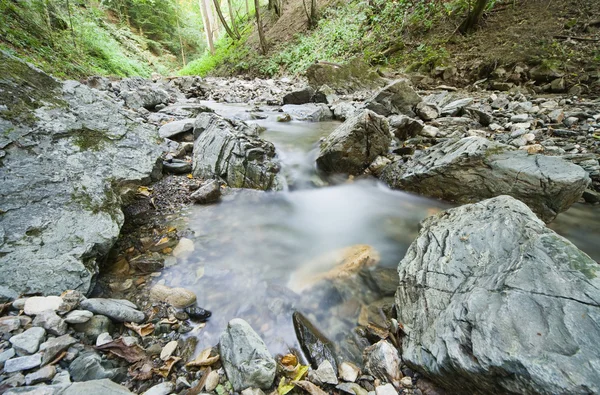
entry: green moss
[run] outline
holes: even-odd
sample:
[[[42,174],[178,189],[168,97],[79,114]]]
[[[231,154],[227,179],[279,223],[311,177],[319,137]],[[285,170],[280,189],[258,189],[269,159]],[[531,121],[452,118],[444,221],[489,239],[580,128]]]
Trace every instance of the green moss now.
[[[74,138],[73,142],[83,151],[91,150],[94,151],[99,151],[103,147],[104,143],[108,140],[106,136],[106,132],[104,131],[93,130],[85,127],[71,131],[70,134]]]
[[[113,221],[118,222],[120,213],[120,202],[118,197],[110,187],[105,190],[105,195],[103,196],[101,201],[96,201],[84,188],[81,190],[77,190],[73,193],[71,195],[72,200],[86,211],[88,211],[94,214],[107,213]]]

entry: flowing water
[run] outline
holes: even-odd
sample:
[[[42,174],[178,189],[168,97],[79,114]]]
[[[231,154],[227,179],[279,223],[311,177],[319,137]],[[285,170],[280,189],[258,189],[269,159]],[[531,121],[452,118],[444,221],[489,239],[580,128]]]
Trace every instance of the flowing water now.
[[[331,252],[344,247],[363,244],[372,246],[380,255],[380,261],[372,271],[387,274],[393,272],[417,234],[419,222],[425,217],[450,206],[441,202],[389,189],[375,180],[360,180],[325,186],[315,172],[316,147],[320,138],[330,133],[339,124],[335,122],[310,123],[294,121],[287,123],[276,122],[277,113],[269,109],[259,114],[266,119],[254,119],[247,106],[207,103],[222,115],[257,123],[266,129],[261,136],[275,145],[291,188],[284,192],[236,191],[226,196],[217,205],[189,207],[182,215],[178,229],[189,229],[188,237],[194,241],[194,251],[163,271],[162,277],[167,285],[187,287],[197,293],[198,305],[212,311],[213,315],[205,327],[191,333],[197,336],[201,347],[213,346],[229,320],[236,317],[244,318],[261,334],[272,353],[283,353],[297,346],[291,318],[294,309],[303,312],[327,335],[352,356],[360,358],[360,347],[354,347],[352,333],[362,309],[370,303],[390,303],[390,296],[367,280],[361,279],[332,287],[309,287],[300,292],[297,285],[311,281],[311,275],[328,271],[336,260],[327,257]],[[598,260],[600,252],[597,242],[600,231],[599,211],[582,205],[561,216],[553,226]]]

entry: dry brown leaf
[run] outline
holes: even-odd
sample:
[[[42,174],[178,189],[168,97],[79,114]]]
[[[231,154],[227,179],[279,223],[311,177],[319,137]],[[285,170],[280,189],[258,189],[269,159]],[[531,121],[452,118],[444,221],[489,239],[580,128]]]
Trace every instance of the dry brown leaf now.
[[[129,367],[128,372],[135,380],[148,380],[152,378],[153,374],[153,368],[151,362],[148,360],[143,360],[134,364]]]
[[[144,337],[154,333],[154,326],[152,323],[148,323],[143,325],[138,325],[132,322],[131,323],[127,322],[123,323],[127,328],[131,329],[136,332],[139,336]]]
[[[293,354],[285,354],[281,359],[281,364],[287,367],[295,367],[298,363],[297,357]]]
[[[200,394],[204,387],[208,377],[212,370],[210,367],[207,367],[203,375],[198,382],[198,384],[194,387],[189,389],[187,393],[187,395],[196,395]]]
[[[157,368],[153,369],[153,372],[160,375],[166,379],[169,375],[173,367],[177,362],[181,360],[181,358],[179,357],[171,356],[170,358],[165,361],[164,365],[159,368]]]
[[[294,381],[293,384],[307,392],[311,395],[327,395],[327,393],[320,388],[314,384],[308,381],[302,380],[304,381]]]
[[[209,366],[215,363],[219,360],[219,355],[211,357],[212,348],[207,348],[200,353],[194,360],[187,363],[185,367],[192,368],[197,368],[205,366]]]
[[[99,346],[95,347],[96,349],[109,352],[122,358],[131,363],[137,362],[147,358],[147,356],[145,352],[139,345],[135,344],[132,346],[128,346],[124,344],[122,339],[120,338],[109,343]]]

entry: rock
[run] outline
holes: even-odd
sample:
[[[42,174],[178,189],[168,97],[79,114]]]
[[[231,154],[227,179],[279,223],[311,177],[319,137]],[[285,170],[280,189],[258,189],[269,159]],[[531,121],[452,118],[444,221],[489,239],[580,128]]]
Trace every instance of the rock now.
[[[328,361],[336,372],[338,368],[333,344],[303,315],[296,311],[292,315],[295,333],[304,355],[311,365],[313,369],[317,369],[324,361]]]
[[[375,394],[378,395],[397,395],[398,393],[399,392],[395,389],[393,385],[388,383],[388,384],[377,386],[375,389]]]
[[[97,348],[105,344],[107,344],[113,341],[113,340],[109,333],[108,332],[104,332],[100,334],[99,334],[97,338],[95,343]]]
[[[174,391],[175,387],[172,382],[164,382],[159,384],[155,385],[143,393],[143,395],[168,395],[172,393]]]
[[[52,384],[55,385],[67,384],[71,384],[70,376],[68,371],[64,370],[62,371],[57,373],[52,380]]]
[[[162,350],[160,354],[160,358],[164,361],[168,360],[173,354],[177,348],[178,344],[177,340],[173,340],[166,344]]]
[[[330,361],[324,359],[318,366],[315,372],[319,381],[326,384],[337,385],[338,383],[337,374]]]
[[[483,110],[477,108],[471,107],[465,107],[465,111],[473,118],[479,122],[482,126],[489,126],[492,124],[493,120],[493,116],[489,113]]]
[[[81,307],[95,314],[105,315],[118,322],[131,322],[140,323],[144,321],[145,317],[143,313],[132,307],[130,302],[122,300],[116,299],[93,298],[87,299],[81,302]]]
[[[202,184],[200,188],[193,192],[190,197],[195,203],[202,204],[209,204],[214,203],[218,201],[221,195],[221,190],[219,182],[215,180],[210,180]]]
[[[600,193],[590,189],[586,189],[582,195],[584,199],[587,203],[594,204],[600,203]]]
[[[74,309],[79,305],[80,301],[84,299],[84,295],[80,292],[75,290],[67,290],[61,294],[62,303],[58,309],[57,312],[62,315],[68,313]]]
[[[98,272],[97,258],[105,256],[118,238],[123,221],[121,194],[160,175],[160,164],[156,162],[162,152],[157,142],[158,134],[154,126],[133,120],[130,113],[104,93],[74,81],[61,82],[1,51],[0,56],[0,84],[2,91],[0,105],[7,105],[10,111],[0,113],[0,148],[7,154],[2,160],[0,198],[4,212],[0,217],[0,229],[4,229],[0,262],[0,290],[6,288],[18,294],[40,293],[47,295],[58,294],[66,289],[88,293]],[[25,314],[34,314],[28,309]]]
[[[100,333],[107,332],[112,333],[114,327],[112,321],[107,317],[103,315],[94,315],[90,320],[84,323],[80,324],[75,324],[74,329],[78,332],[82,332],[85,336],[91,343],[95,343],[96,340]]]
[[[292,118],[290,114],[284,113],[284,114],[277,116],[276,120],[279,122],[284,123],[293,121],[292,120]]]
[[[221,360],[227,376],[235,391],[240,391],[249,387],[255,387],[263,389],[269,389],[274,381],[276,370],[276,363],[271,355],[262,339],[254,331],[247,322],[241,319],[234,319],[229,322],[225,332],[221,335],[219,344]]]
[[[510,122],[517,123],[522,123],[527,122],[529,118],[529,114],[514,114],[516,115],[512,115],[510,119]]]
[[[11,375],[6,379],[5,378],[2,382],[3,386],[6,386],[10,388],[13,387],[19,387],[24,385],[25,383],[25,376],[21,373],[16,373]],[[7,393],[5,391],[5,393],[3,395]]]
[[[193,240],[183,237],[179,240],[179,241],[176,247],[174,248],[172,253],[174,257],[179,258],[184,258],[188,257],[195,249]]]
[[[332,108],[334,114],[334,118],[339,120],[344,121],[351,117],[357,110],[352,104],[346,102],[342,102],[337,104]]]
[[[326,85],[322,85],[319,89],[313,96],[311,100],[316,103],[322,103],[326,104],[330,106],[339,101],[339,97],[335,93],[335,91]]]
[[[290,104],[282,106],[282,110],[296,120],[302,121],[319,122],[329,120],[333,118],[333,115],[330,110],[328,106],[322,103],[317,103],[315,104],[312,103],[308,104],[296,105]]]
[[[248,388],[242,391],[241,390],[241,395],[265,395],[263,391],[261,389],[257,388]]]
[[[441,116],[456,116],[460,115],[464,108],[468,106],[473,102],[473,98],[465,98],[453,101],[444,106],[441,110]]]
[[[56,373],[56,368],[53,364],[42,368],[25,376],[25,381],[26,385],[32,385],[52,380]]]
[[[1,370],[3,366],[6,361],[14,357],[16,353],[14,348],[10,348],[0,352],[0,368]]]
[[[424,128],[424,124],[420,121],[411,118],[404,115],[393,115],[388,118],[390,129],[396,138],[403,141],[417,136],[422,129]]]
[[[379,156],[369,165],[368,170],[376,177],[378,177],[386,166],[391,163],[391,160],[384,156]]]
[[[36,354],[14,358],[7,360],[4,365],[4,370],[6,373],[10,373],[28,370],[35,368],[41,365],[42,357],[40,353],[36,353]]]
[[[564,75],[553,67],[546,64],[539,65],[541,66],[533,67],[530,71],[530,77],[537,82],[543,83],[544,82],[549,82],[563,76]]]
[[[79,395],[83,394],[90,395],[131,395],[132,393],[125,387],[115,383],[108,379],[103,379],[99,380],[93,380],[82,382],[75,382],[64,391],[61,395]]]
[[[440,113],[438,106],[432,103],[428,103],[423,101],[417,104],[415,111],[418,116],[424,121],[427,122],[435,119],[439,117]]]
[[[47,310],[37,315],[33,321],[33,325],[37,327],[41,327],[45,329],[49,333],[54,335],[59,336],[66,334],[68,327],[65,321],[60,317],[52,310]]]
[[[7,316],[3,317],[0,317],[0,333],[9,333],[15,331],[20,328],[21,324],[21,322],[19,318],[15,316]]]
[[[123,99],[126,106],[132,109],[140,109],[144,108],[153,111],[157,105],[169,103],[170,98],[169,93],[159,84],[136,77],[125,79],[120,81],[120,95]]]
[[[323,171],[331,173],[361,174],[377,156],[387,153],[391,142],[391,137],[386,119],[368,110],[363,110],[344,122],[329,135],[321,146],[319,155],[317,159],[317,166]]]
[[[355,382],[360,374],[360,369],[355,365],[349,362],[344,362],[339,365],[339,377],[343,380],[349,382]]]
[[[413,387],[412,378],[408,376],[404,376],[400,381],[401,386],[404,388],[411,388]]]
[[[40,344],[44,339],[46,332],[44,328],[37,327],[33,327],[18,335],[16,335],[10,338],[10,342],[18,355],[21,356],[33,354],[37,352],[39,348]]]
[[[48,310],[55,311],[59,309],[63,302],[62,298],[58,296],[54,296],[38,297],[29,297],[25,302],[24,311],[26,315],[36,315]]]
[[[209,179],[216,176],[222,178],[231,188],[250,188],[264,190],[274,190],[281,189],[286,185],[284,177],[280,173],[280,165],[275,156],[275,149],[272,144],[254,136],[244,134],[243,131],[249,129],[241,124],[234,124],[214,114],[202,114],[197,118],[194,130],[195,141],[194,145],[193,176]]]
[[[104,379],[113,379],[119,374],[119,370],[106,366],[106,362],[103,363],[102,358],[97,353],[88,351],[82,353],[73,361],[69,367],[69,371],[72,379],[74,382]]]
[[[355,383],[351,382],[353,383],[342,383],[338,384],[335,388],[346,393],[353,395],[368,395],[369,393],[363,388],[359,385]]]
[[[374,96],[366,102],[366,108],[380,115],[387,116],[394,114],[402,114],[414,116],[413,108],[422,101],[421,97],[416,93],[410,84],[409,80],[405,79],[400,79],[391,83],[374,94]]]
[[[359,90],[368,89],[374,89],[379,87],[385,85],[385,81],[367,64],[359,58],[355,58],[346,64],[342,65],[332,64],[325,62],[317,62],[310,65],[305,73],[310,86],[316,90],[326,85],[339,94],[348,94]]]
[[[168,303],[177,308],[184,308],[196,302],[196,296],[194,292],[185,288],[175,287],[174,288],[159,284],[155,284],[150,291],[150,299],[154,301],[160,301]]]
[[[564,78],[557,78],[552,81],[550,85],[551,92],[558,93],[562,93],[567,91],[565,82]]]
[[[216,388],[219,383],[220,377],[219,373],[215,370],[214,370],[209,373],[209,374],[206,380],[205,385],[205,389],[208,393],[212,391]]]
[[[167,161],[163,161],[163,171],[167,173],[176,174],[186,174],[192,172],[192,165],[189,161],[181,159],[171,159]]]
[[[366,370],[373,376],[385,382],[392,383],[394,386],[399,387],[402,374],[400,370],[401,362],[398,350],[386,340],[380,340],[380,341],[364,350],[363,356]]]
[[[424,195],[457,202],[461,204],[473,202],[504,194],[508,194],[528,204],[544,221],[549,222],[579,199],[589,182],[589,178],[583,169],[560,158],[541,155],[529,155],[525,152],[503,144],[492,142],[480,137],[468,137],[460,140],[449,140],[433,147],[419,155],[415,156],[405,164],[396,162],[385,168],[381,177],[389,186],[419,193]]]
[[[167,123],[161,126],[158,131],[160,137],[165,138],[172,138],[182,133],[188,132],[193,129],[194,125],[195,118],[187,118],[185,119],[179,120]]]
[[[66,323],[71,324],[77,324],[84,323],[88,321],[93,317],[93,313],[89,311],[85,310],[74,310],[67,314],[67,315],[64,320]]]
[[[436,127],[431,125],[426,125],[419,131],[419,135],[424,136],[422,137],[434,138],[438,136],[440,130]]]
[[[285,105],[290,104],[295,105],[299,105],[309,103],[311,99],[315,92],[311,87],[305,87],[303,89],[286,94],[283,98],[283,104]]]
[[[184,309],[185,313],[187,313],[191,319],[200,322],[206,322],[208,319],[212,314],[211,312],[202,308],[198,307],[188,307]]]
[[[501,196],[475,204],[466,205],[437,214],[424,220],[418,237],[411,245],[405,257],[399,265],[400,282],[396,298],[398,321],[403,323],[405,335],[402,344],[402,359],[410,368],[421,372],[450,390],[465,393],[494,393],[587,394],[600,392],[600,371],[594,367],[599,361],[600,350],[596,341],[600,336],[600,329],[597,324],[600,313],[599,293],[600,273],[597,263],[568,241],[545,226],[526,205],[509,196]]]
[[[40,351],[43,351],[42,365],[45,365],[54,360],[61,352],[66,350],[77,342],[77,340],[69,335],[63,335],[63,336],[52,338],[48,340],[40,345]]]

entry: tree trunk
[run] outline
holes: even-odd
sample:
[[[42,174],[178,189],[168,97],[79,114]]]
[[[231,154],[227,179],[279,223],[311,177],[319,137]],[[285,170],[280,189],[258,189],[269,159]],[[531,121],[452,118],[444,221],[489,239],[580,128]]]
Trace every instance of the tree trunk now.
[[[246,15],[249,16],[250,12],[249,5],[249,0],[245,0]]]
[[[239,32],[237,28],[236,20],[235,15],[233,9],[231,0],[227,0],[228,5],[228,9],[230,17],[232,28],[237,37],[239,38],[240,36]]]
[[[66,1],[69,21],[71,33],[73,44],[74,47],[77,48],[75,37],[75,34],[72,19],[70,4],[69,0]]]
[[[210,19],[209,17],[207,3],[206,5],[207,0],[199,0],[199,3],[203,20],[205,33],[207,41],[211,55],[214,54],[214,50],[213,35]]]
[[[316,27],[317,22],[318,18],[317,13],[317,5],[316,0],[311,0],[311,23],[312,27]]]
[[[463,34],[467,34],[472,32],[479,22],[482,16],[487,4],[488,0],[476,0],[475,6],[471,9],[471,4],[469,0],[469,11],[467,16],[464,20],[459,27],[459,31]]]
[[[239,39],[240,37],[233,32],[227,23],[223,15],[222,11],[220,7],[219,0],[213,0],[215,7],[216,12],[222,24],[227,33],[234,41]]]
[[[255,13],[259,38],[261,48],[263,56],[264,55],[266,55],[267,51],[267,44],[265,39],[261,21],[259,8],[260,8],[259,0],[254,0],[255,8]]]
[[[183,68],[184,66],[185,68],[186,62],[184,47],[183,42],[181,34],[181,31],[179,19],[179,8],[177,5],[177,12],[178,10],[177,17],[177,29],[180,46],[181,52]]]

